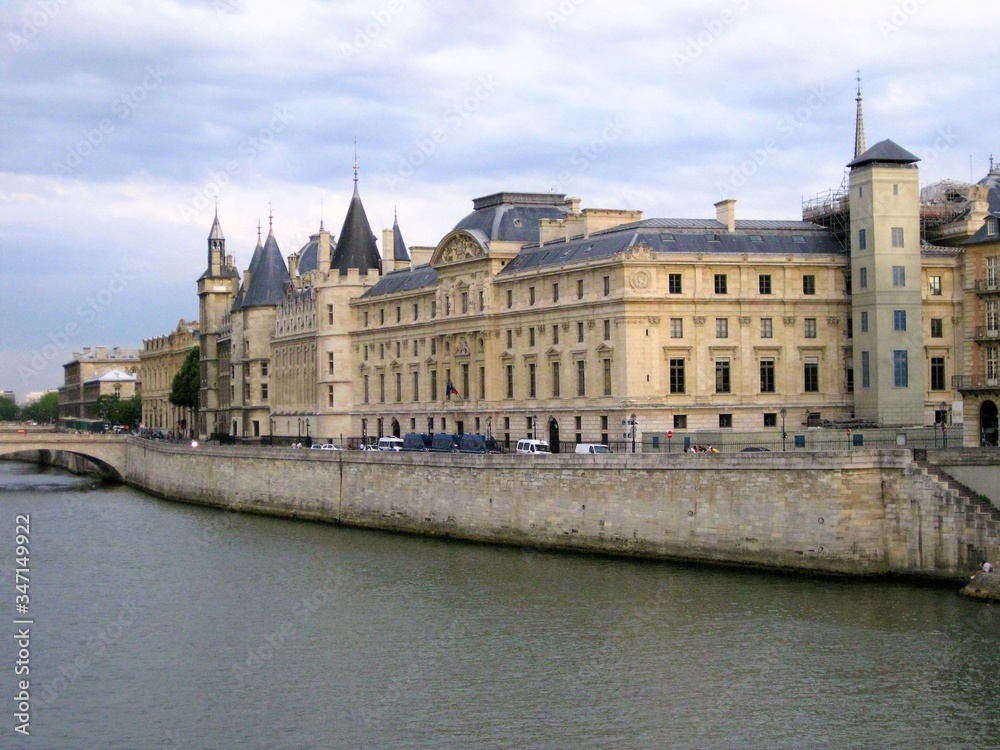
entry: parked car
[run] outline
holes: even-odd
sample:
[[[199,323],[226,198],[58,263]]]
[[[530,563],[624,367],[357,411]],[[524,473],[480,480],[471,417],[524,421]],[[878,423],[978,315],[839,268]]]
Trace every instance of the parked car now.
[[[516,448],[516,454],[525,455],[550,455],[551,451],[549,445],[546,441],[533,439],[522,439],[518,441]]]
[[[478,434],[465,434],[461,436],[458,447],[459,452],[464,453],[487,454],[497,454],[502,453],[494,438],[485,436]]]
[[[575,446],[575,454],[608,454],[612,453],[609,446],[602,444],[580,443]]]
[[[432,439],[430,435],[425,433],[409,433],[404,436],[401,450],[405,452],[424,452],[430,449]]]
[[[320,444],[317,443],[310,446],[310,450],[322,450],[323,448],[324,447]]]
[[[341,451],[343,450],[340,446],[330,443],[320,445],[321,449],[327,451]]]
[[[433,452],[458,452],[459,437],[456,435],[444,433],[438,433],[433,436],[430,450]]]
[[[769,452],[769,448],[758,446],[749,446],[742,449],[741,452]]]
[[[401,438],[390,436],[379,438],[377,450],[384,452],[397,452],[401,450],[403,445],[403,441]]]

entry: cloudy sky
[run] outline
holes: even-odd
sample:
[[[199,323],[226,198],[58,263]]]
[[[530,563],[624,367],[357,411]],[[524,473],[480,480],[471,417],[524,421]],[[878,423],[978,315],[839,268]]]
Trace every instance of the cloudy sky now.
[[[360,168],[360,191],[374,230],[391,225],[395,208],[408,245],[434,245],[468,211],[472,198],[505,189],[564,193],[582,198],[583,206],[641,209],[646,217],[712,217],[717,199],[736,197],[739,218],[799,219],[802,199],[840,184],[853,151],[856,69],[861,69],[867,145],[888,137],[923,158],[921,181],[981,179],[997,142],[998,102],[994,83],[1000,4],[991,1],[871,0],[818,3],[748,0],[690,3],[644,0],[508,0],[503,3],[406,0],[283,0],[7,0],[0,11],[0,388],[23,393],[58,386],[71,352],[88,345],[141,347],[143,338],[171,332],[179,319],[197,317],[196,279],[206,267],[206,242],[216,200],[229,251],[245,269],[256,241],[256,226],[273,206],[275,236],[285,255],[300,248],[322,219],[338,235],[352,187],[355,138]]]

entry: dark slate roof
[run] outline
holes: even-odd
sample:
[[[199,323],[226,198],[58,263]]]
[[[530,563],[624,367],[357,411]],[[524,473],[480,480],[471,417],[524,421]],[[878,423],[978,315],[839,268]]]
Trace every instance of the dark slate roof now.
[[[398,219],[394,217],[393,234],[393,260],[398,261],[409,261],[410,257],[407,249],[402,237],[398,223]]]
[[[354,193],[348,210],[336,249],[332,254],[331,267],[339,270],[340,275],[346,275],[349,269],[357,269],[365,276],[371,271],[381,273],[381,258],[376,244],[376,240],[369,223],[355,183]]]
[[[896,164],[911,164],[916,162],[920,159],[891,140],[887,139],[877,143],[846,165],[850,167],[856,167],[871,163]]]
[[[961,244],[964,245],[993,244],[1000,242],[1000,235],[995,233],[991,235],[988,231],[988,224],[991,218],[994,223],[1000,222],[1000,212],[995,212],[991,211],[983,225],[969,238]]]
[[[547,218],[562,219],[568,214],[564,194],[547,194],[502,192],[473,200],[474,211],[459,221],[452,230],[479,230],[491,241],[537,242],[539,237],[539,220]]]
[[[260,262],[260,258],[263,251],[263,247],[258,232],[258,241],[253,252],[249,266],[246,270],[251,274],[251,279],[255,271]],[[236,312],[242,308],[246,290],[245,288],[246,282],[245,277],[243,283],[240,284],[231,309],[232,312]]]
[[[251,262],[251,278],[242,300],[242,308],[257,306],[274,306],[283,302],[290,282],[290,277],[283,257],[272,232],[269,233],[263,247],[258,254],[255,250],[254,257],[258,261],[256,266]]]
[[[298,257],[297,270],[300,275],[318,269],[319,233],[310,236],[309,242],[304,245],[298,252]],[[336,250],[336,243],[331,235],[331,254]],[[319,230],[323,230],[322,222]]]
[[[436,285],[438,277],[437,270],[428,265],[422,265],[412,269],[403,269],[391,272],[385,275],[359,298],[363,299],[385,295],[411,291],[427,287],[432,287]]]
[[[642,242],[656,254],[665,255],[673,253],[730,254],[777,254],[784,255],[823,254],[846,255],[846,251],[831,232],[815,224],[797,221],[736,221],[736,232],[729,233],[724,224],[714,220],[649,219],[566,241],[562,240],[525,248],[498,273],[500,277],[540,267],[609,258]]]

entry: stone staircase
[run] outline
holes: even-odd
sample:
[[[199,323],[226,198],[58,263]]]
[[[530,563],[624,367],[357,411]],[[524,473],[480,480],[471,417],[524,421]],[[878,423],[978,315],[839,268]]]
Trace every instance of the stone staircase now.
[[[1000,540],[1000,510],[986,497],[958,481],[942,470],[920,459],[915,459],[915,463],[920,468],[920,473],[926,475],[945,490],[944,501],[947,505],[953,505],[956,513],[960,515],[964,513],[967,528],[986,532],[989,538]]]

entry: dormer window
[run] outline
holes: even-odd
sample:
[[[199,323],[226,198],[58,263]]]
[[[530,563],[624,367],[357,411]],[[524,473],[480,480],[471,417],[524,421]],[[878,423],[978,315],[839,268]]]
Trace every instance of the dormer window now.
[[[996,236],[998,233],[998,219],[995,217],[989,217],[986,222],[987,234],[989,236]]]

